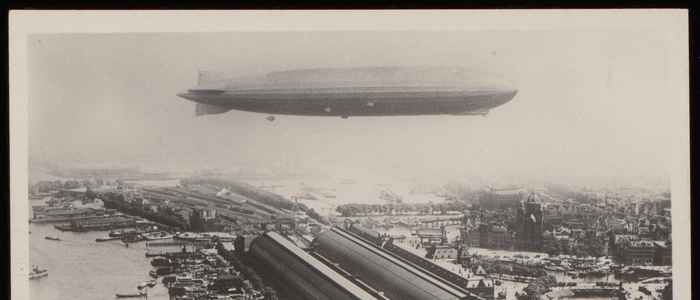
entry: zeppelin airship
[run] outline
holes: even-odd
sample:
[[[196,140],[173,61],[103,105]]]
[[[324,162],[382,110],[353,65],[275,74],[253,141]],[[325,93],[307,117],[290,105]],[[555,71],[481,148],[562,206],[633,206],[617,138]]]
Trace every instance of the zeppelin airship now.
[[[201,72],[198,85],[177,96],[196,102],[196,115],[220,114],[233,110],[262,113],[270,115],[267,119],[273,121],[275,115],[331,116],[346,118],[353,116],[459,115],[486,115],[491,109],[511,101],[518,91],[512,84],[498,76],[460,67],[358,67],[354,68],[329,68],[289,70],[269,73],[263,76],[221,80],[206,79]]]

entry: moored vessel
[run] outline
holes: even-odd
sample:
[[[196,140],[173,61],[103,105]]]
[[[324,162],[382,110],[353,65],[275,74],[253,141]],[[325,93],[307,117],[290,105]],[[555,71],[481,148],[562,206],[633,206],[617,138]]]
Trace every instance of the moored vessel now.
[[[96,242],[103,242],[117,240],[121,238],[117,237],[111,237],[107,236],[109,237],[104,237],[96,238]]]
[[[33,266],[32,270],[29,274],[29,279],[36,279],[48,276],[48,270],[44,269],[40,269],[36,266]]]
[[[117,298],[137,298],[146,297],[146,293],[140,292],[139,293],[125,294],[118,293],[114,296]]]

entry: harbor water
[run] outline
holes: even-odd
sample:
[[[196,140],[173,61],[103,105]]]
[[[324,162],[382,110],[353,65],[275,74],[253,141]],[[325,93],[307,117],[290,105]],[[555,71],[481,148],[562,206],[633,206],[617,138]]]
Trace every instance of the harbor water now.
[[[89,232],[85,233],[61,232],[55,229],[52,224],[30,224],[30,264],[38,266],[43,269],[48,269],[49,276],[38,279],[30,280],[30,300],[78,300],[115,299],[115,293],[129,294],[138,292],[137,285],[152,278],[147,274],[151,269],[150,260],[145,257],[145,246],[144,242],[131,244],[127,248],[120,240],[105,242],[96,242],[95,238],[107,236],[108,232]],[[164,300],[169,299],[167,289],[162,284],[159,278],[157,286],[148,290],[148,299]],[[46,240],[45,236],[58,237],[60,241]]]

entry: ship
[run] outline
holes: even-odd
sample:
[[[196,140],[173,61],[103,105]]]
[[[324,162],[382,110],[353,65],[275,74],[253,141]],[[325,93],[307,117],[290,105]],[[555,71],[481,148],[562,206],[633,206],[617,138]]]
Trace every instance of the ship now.
[[[63,208],[43,207],[39,206],[37,207],[33,207],[33,216],[29,223],[55,223],[90,220],[95,219],[99,219],[114,215],[116,214],[116,210],[112,209],[74,208]]]
[[[61,241],[61,239],[57,237],[47,236],[45,236],[46,241],[47,240],[60,241]]]
[[[137,298],[146,297],[147,294],[142,292],[138,292],[140,293],[123,294],[119,293],[115,294],[115,297],[118,298]]]
[[[622,294],[622,290],[612,287],[593,287],[589,288],[574,288],[570,289],[574,297],[620,297]]]
[[[48,270],[44,269],[40,269],[36,266],[33,266],[32,270],[29,274],[29,279],[36,279],[48,276]]]
[[[109,241],[121,239],[118,237],[113,237],[107,236],[109,237],[104,237],[96,238],[96,242],[104,242]]]
[[[155,280],[150,280],[142,283],[137,286],[137,289],[141,290],[147,287],[150,288],[154,287],[157,283],[158,282],[154,279]]]
[[[376,66],[370,67],[300,69],[273,72],[260,76],[229,78],[200,72],[197,86],[176,95],[196,103],[195,115],[220,114],[235,110],[270,114],[316,116],[332,116],[346,118],[353,116],[458,115],[486,115],[492,109],[511,101],[518,92],[512,84],[498,75],[461,67],[415,66]],[[274,122],[274,117],[266,119]]]
[[[131,235],[127,235],[123,236],[120,238],[127,246],[128,248],[128,243],[133,243],[142,241],[145,239],[139,234],[129,234]]]
[[[174,237],[174,235],[170,234],[169,233],[160,231],[161,232],[154,232],[146,233],[142,234],[142,237],[149,241],[156,240],[170,239]]]

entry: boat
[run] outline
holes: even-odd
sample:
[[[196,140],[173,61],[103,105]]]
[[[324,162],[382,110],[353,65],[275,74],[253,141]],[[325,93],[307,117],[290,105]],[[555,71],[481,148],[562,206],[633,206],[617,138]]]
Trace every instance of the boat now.
[[[152,233],[148,233],[142,234],[142,237],[149,241],[156,240],[170,239],[174,237],[174,235],[170,234],[169,234],[166,232],[150,232]]]
[[[150,288],[154,287],[157,283],[157,281],[155,280],[151,280],[146,283],[146,285]]]
[[[125,235],[137,233],[136,230],[120,229],[122,230],[113,230],[109,232],[108,236],[111,237],[121,237]]]
[[[29,274],[29,279],[36,279],[48,276],[48,270],[44,269],[40,269],[36,266],[33,266],[32,270]]]
[[[152,260],[151,261],[151,265],[154,267],[168,266],[172,265],[172,261],[170,259],[163,257],[157,257]]]
[[[125,244],[139,242],[145,240],[138,234],[131,234],[123,236],[122,235],[121,239]]]
[[[49,236],[45,236],[46,241],[47,240],[60,241],[60,238],[56,237]]]
[[[144,282],[138,285],[137,288],[137,289],[141,290],[145,288],[146,287],[152,288],[153,287],[157,284],[156,280],[151,280]]]
[[[104,237],[96,238],[96,242],[103,242],[108,241],[117,240],[120,238],[118,237],[111,237],[107,236],[109,237]]]
[[[123,294],[119,293],[115,294],[115,297],[118,298],[135,298],[146,297],[146,293],[140,292],[139,293],[127,294]]]
[[[110,231],[108,235],[110,237],[121,237],[121,236],[123,233],[123,231]]]

